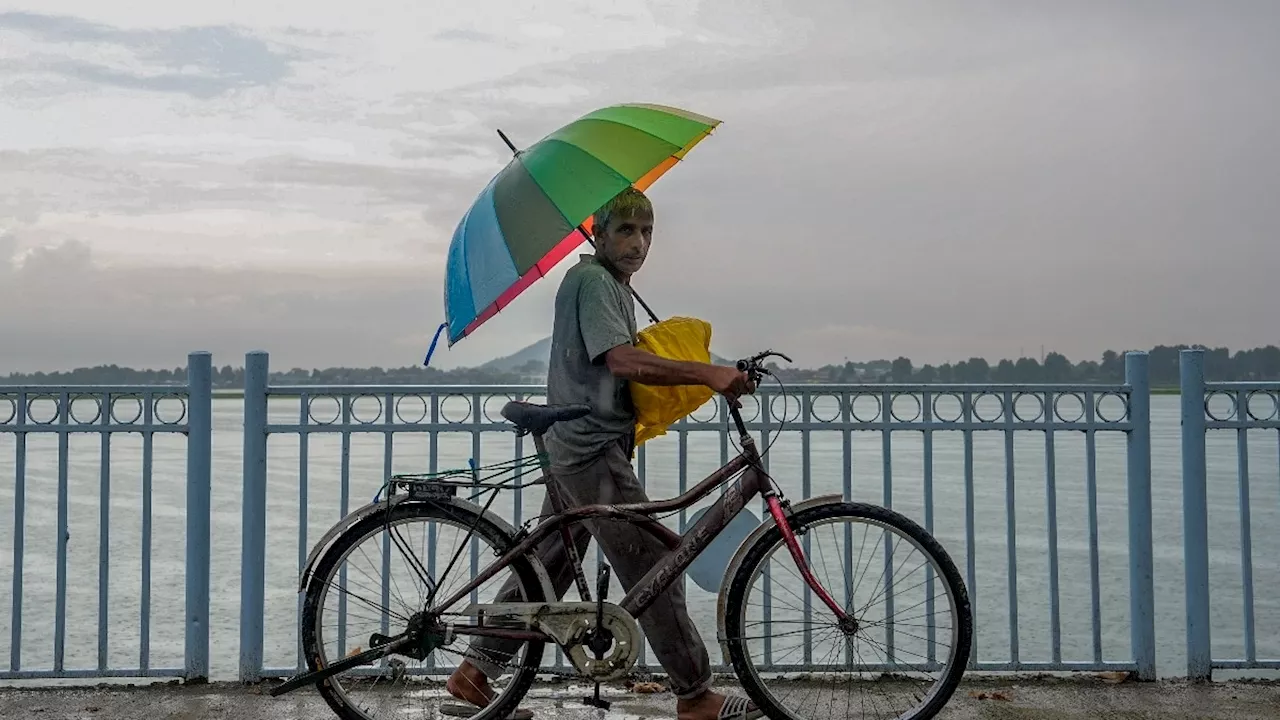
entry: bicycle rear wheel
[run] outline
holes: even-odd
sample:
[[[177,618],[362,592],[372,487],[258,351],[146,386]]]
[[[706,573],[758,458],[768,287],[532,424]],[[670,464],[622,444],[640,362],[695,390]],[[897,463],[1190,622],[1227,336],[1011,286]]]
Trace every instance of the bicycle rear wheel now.
[[[511,545],[511,534],[470,509],[442,503],[403,502],[354,524],[335,539],[318,561],[304,596],[300,628],[304,658],[312,672],[375,645],[374,635],[391,636],[402,633],[431,596],[441,600],[464,585],[497,556],[493,550]],[[462,659],[488,659],[505,667],[506,676],[490,681],[496,696],[486,708],[475,708],[474,720],[496,720],[507,717],[528,690],[542,661],[543,642],[522,641],[514,644],[512,657],[494,658],[461,636],[442,640],[424,659],[394,654],[368,665],[348,670],[319,683],[318,690],[335,713],[345,720],[385,720],[410,717],[439,717],[442,705],[458,703],[446,691],[442,676],[450,674]],[[545,600],[536,572],[527,559],[522,556],[445,612],[442,621],[473,626],[475,617],[448,616],[472,602],[492,602],[505,582],[514,583],[519,595],[512,602]]]
[[[748,551],[729,585],[725,622],[727,650],[739,680],[753,701],[773,719],[810,720],[832,717],[894,718],[900,720],[926,720],[937,714],[952,696],[969,660],[972,630],[970,602],[961,576],[945,550],[931,535],[907,517],[886,508],[859,503],[836,502],[805,509],[790,520],[814,576],[857,625],[839,624],[834,612],[807,587],[777,527],[772,527]]]

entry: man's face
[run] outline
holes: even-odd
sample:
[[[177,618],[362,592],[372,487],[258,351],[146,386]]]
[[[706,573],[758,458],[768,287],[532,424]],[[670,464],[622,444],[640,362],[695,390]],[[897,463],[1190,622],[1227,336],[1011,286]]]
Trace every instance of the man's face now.
[[[629,216],[616,216],[608,220],[606,228],[595,236],[597,251],[607,263],[623,274],[629,276],[637,272],[643,264],[646,258],[651,244],[653,228],[653,217],[650,213],[638,212]]]

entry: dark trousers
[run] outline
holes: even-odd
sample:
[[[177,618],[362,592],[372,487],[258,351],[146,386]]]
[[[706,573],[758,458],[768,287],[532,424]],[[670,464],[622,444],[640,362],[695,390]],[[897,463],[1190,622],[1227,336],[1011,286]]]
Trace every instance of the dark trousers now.
[[[711,675],[708,651],[686,611],[683,575],[669,586],[637,620],[656,656],[669,677],[672,692],[682,699],[696,697],[709,687]],[[555,471],[553,477],[567,506],[649,502],[630,462],[630,439],[611,444],[603,454],[580,468]],[[629,589],[670,552],[660,540],[644,530],[620,520],[595,520],[576,523],[569,528],[580,558],[594,536],[624,589]],[[541,542],[534,550],[550,576],[558,601],[574,582],[574,573],[560,533],[556,532]],[[522,642],[480,636],[473,641],[469,660],[491,679],[502,676],[504,667]],[[494,602],[520,601],[516,576],[511,575]],[[540,512],[545,517],[555,513],[549,494]]]

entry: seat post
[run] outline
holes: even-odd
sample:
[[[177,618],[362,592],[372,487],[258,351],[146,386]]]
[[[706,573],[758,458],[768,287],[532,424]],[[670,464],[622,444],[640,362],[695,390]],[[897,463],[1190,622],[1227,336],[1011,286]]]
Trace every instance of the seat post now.
[[[543,472],[546,490],[554,512],[558,514],[567,511],[567,505],[556,481],[551,472],[543,434],[533,433],[535,449],[539,456],[539,462]],[[582,568],[581,559],[573,540],[569,525],[564,523],[559,529],[559,533],[572,566],[576,585],[582,602],[591,602],[591,593]]]

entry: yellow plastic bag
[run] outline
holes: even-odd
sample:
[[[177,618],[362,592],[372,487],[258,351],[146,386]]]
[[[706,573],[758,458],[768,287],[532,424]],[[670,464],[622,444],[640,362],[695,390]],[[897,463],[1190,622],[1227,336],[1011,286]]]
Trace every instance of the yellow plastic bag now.
[[[710,400],[715,395],[711,389],[701,385],[675,386],[651,386],[634,382],[629,383],[637,417],[635,443],[637,447],[649,439],[665,434],[669,426],[696,410]],[[710,362],[711,325],[703,320],[685,317],[672,317],[645,328],[638,333],[638,348],[671,360]]]

